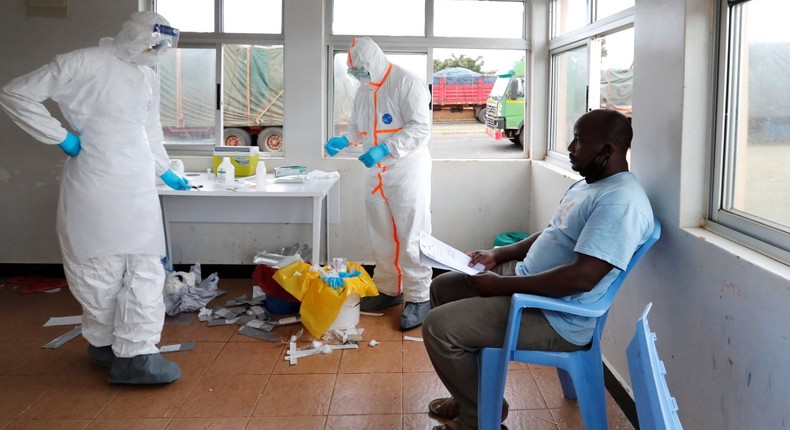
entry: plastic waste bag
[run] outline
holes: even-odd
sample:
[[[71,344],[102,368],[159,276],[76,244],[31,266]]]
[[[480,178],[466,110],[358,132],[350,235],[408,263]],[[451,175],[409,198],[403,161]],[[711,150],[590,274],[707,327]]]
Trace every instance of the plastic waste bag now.
[[[302,323],[315,338],[320,339],[335,320],[340,312],[342,306],[350,294],[357,293],[361,297],[378,295],[378,291],[373,280],[360,264],[352,262],[347,262],[347,269],[348,273],[361,272],[358,276],[343,278],[343,284],[336,289],[328,284],[321,272],[312,270],[312,266],[308,263],[302,262],[295,262],[276,271],[273,277],[283,288],[301,302],[300,311]],[[326,271],[333,270],[327,266]]]
[[[201,279],[200,265],[198,263],[191,267],[189,274],[178,275],[185,272],[172,272],[167,274],[166,285],[170,282],[171,285],[181,281],[185,284],[182,288],[169,287],[170,290],[177,290],[175,293],[165,294],[164,301],[166,308],[166,313],[171,316],[175,315],[181,312],[198,311],[218,295],[218,284],[219,278],[216,272],[211,274],[205,279]],[[171,279],[182,275],[184,280],[180,281]]]

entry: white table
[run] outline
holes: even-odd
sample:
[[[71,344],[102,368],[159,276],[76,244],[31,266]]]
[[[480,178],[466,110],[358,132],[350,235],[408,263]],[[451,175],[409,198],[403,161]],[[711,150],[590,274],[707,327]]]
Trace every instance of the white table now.
[[[158,191],[162,209],[168,260],[172,262],[172,241],[169,224],[181,222],[222,223],[306,223],[312,225],[312,262],[319,262],[322,232],[325,247],[324,262],[328,261],[329,247],[327,230],[331,217],[336,223],[339,218],[339,195],[338,178],[311,179],[301,183],[276,183],[271,173],[267,178],[267,186],[265,190],[256,190],[254,177],[237,179],[233,187],[228,187],[208,178],[207,173],[186,173],[187,177],[194,186],[202,186],[199,190],[179,191],[174,190],[165,185],[158,186]],[[219,199],[234,199],[226,204]],[[227,211],[227,207],[232,207],[233,211]]]

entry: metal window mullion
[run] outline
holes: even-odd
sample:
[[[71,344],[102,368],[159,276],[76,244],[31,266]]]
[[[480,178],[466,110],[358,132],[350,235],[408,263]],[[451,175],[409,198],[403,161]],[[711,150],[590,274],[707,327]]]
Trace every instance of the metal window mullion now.
[[[567,33],[560,36],[554,37],[549,41],[549,50],[554,50],[567,44],[575,42],[579,40],[597,36],[604,36],[616,32],[634,25],[634,8],[632,7],[598,21],[594,23]]]
[[[719,70],[718,83],[716,87],[716,99],[712,105],[717,107],[713,123],[715,128],[713,135],[711,158],[711,176],[709,181],[710,187],[708,199],[708,217],[715,222],[723,205],[722,201],[724,178],[724,164],[725,138],[731,134],[727,131],[728,123],[727,102],[729,94],[728,90],[729,80],[728,66],[729,56],[729,34],[727,30],[730,19],[727,11],[726,0],[720,0],[720,5],[722,5],[718,31],[719,36],[718,43],[718,54],[717,69]]]
[[[734,198],[735,166],[737,157],[738,124],[740,117],[739,105],[740,95],[740,82],[741,78],[740,67],[742,35],[742,15],[739,8],[730,8],[729,29],[727,40],[727,54],[725,72],[727,74],[726,85],[727,94],[724,100],[725,118],[722,158],[722,175],[720,179],[721,189],[719,208],[725,211],[731,211]]]
[[[214,0],[214,32],[221,35],[224,31],[224,0]]]

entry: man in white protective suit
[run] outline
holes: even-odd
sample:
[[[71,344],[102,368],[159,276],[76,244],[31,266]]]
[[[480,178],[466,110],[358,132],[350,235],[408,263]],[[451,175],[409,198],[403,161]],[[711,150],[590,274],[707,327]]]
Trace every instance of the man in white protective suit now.
[[[159,82],[153,67],[165,49],[176,47],[178,32],[161,16],[150,11],[132,14],[116,38],[103,38],[97,47],[82,49],[56,56],[51,63],[9,82],[0,93],[0,104],[16,124],[40,142],[59,146],[68,155],[61,182],[57,214],[57,226],[66,277],[71,291],[82,307],[82,334],[89,343],[88,353],[93,363],[109,369],[108,382],[124,384],[159,384],[172,382],[181,376],[178,364],[162,358],[157,347],[164,322],[163,291],[165,276],[161,259],[165,252],[164,233],[156,185],[157,176],[175,190],[190,189],[189,181],[170,170],[159,115]],[[57,102],[72,131],[68,131],[42,104],[47,98]]]
[[[324,146],[328,155],[333,156],[348,146],[363,146],[364,154],[358,158],[368,169],[365,176],[365,202],[369,236],[375,261],[374,279],[380,295],[362,298],[361,311],[373,311],[405,302],[399,326],[404,330],[419,327],[430,309],[429,292],[432,270],[420,263],[419,240],[421,232],[431,233],[430,201],[431,197],[431,158],[428,145],[431,134],[430,94],[425,83],[415,75],[389,62],[381,48],[368,37],[354,39],[348,51],[348,73],[360,81],[360,86],[356,94],[347,132],[340,136],[332,137]]]

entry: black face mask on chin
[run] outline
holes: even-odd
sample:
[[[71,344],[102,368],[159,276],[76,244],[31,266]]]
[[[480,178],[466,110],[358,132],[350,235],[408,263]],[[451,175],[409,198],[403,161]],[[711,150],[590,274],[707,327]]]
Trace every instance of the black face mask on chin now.
[[[604,172],[607,163],[610,156],[599,154],[596,158],[591,161],[588,165],[579,170],[580,175],[584,177],[587,183],[590,183],[600,179]]]

